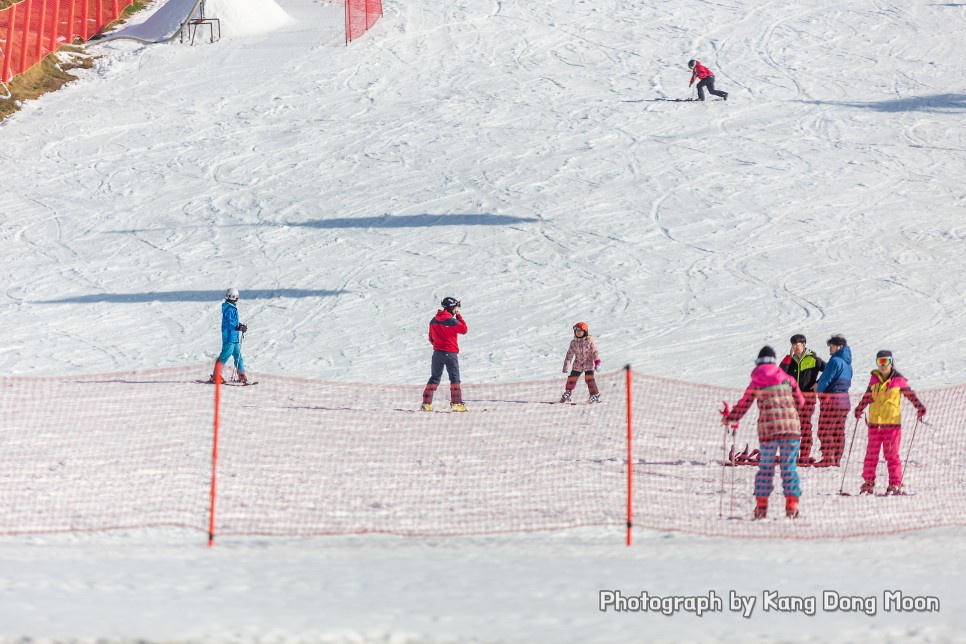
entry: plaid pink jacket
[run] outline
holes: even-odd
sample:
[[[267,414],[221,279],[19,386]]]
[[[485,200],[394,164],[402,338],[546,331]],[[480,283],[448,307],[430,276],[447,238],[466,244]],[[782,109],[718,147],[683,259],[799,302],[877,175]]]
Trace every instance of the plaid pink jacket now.
[[[574,338],[571,342],[565,358],[564,371],[568,370],[572,360],[573,364],[572,370],[585,372],[595,370],[595,361],[600,359],[600,354],[596,342],[592,336],[587,335],[582,338]]]

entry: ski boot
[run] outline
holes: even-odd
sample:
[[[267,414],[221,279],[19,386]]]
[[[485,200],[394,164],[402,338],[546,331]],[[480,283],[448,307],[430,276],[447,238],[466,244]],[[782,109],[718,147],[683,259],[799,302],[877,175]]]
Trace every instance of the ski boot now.
[[[728,97],[728,93],[727,92],[723,92],[723,96],[722,97],[724,101],[727,101]]]
[[[874,481],[865,481],[860,488],[860,495],[870,495],[874,494]]]
[[[451,412],[466,412],[467,410],[466,406],[462,403],[451,402]]]
[[[237,372],[237,382],[241,384],[242,385],[247,385],[249,381],[248,380],[245,374],[241,372]]]
[[[786,517],[790,519],[795,519],[799,517],[798,502],[798,497],[788,496],[786,499]]]
[[[757,504],[754,510],[753,517],[754,520],[765,519],[767,514],[768,497],[756,497]]]
[[[760,461],[760,450],[755,448],[748,456],[745,461],[745,464],[754,466],[758,466]]]
[[[904,493],[903,489],[901,485],[889,485],[886,490],[885,495],[903,495]]]
[[[599,403],[601,402],[601,398],[600,395],[591,395],[588,400],[588,404]]]
[[[429,412],[433,411],[433,409],[432,404],[428,403],[422,403],[421,408],[420,406],[420,411]]]
[[[559,401],[561,403],[567,403],[571,401],[571,393],[570,391],[566,391],[561,397]]]

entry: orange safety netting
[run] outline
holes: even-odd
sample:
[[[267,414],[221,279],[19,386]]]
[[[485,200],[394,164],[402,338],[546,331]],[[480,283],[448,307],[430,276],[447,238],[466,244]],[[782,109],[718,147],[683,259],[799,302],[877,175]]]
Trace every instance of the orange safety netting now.
[[[603,403],[588,404],[582,380],[571,404],[558,404],[564,379],[522,383],[462,384],[468,413],[449,412],[444,385],[434,401],[435,412],[418,412],[423,386],[333,382],[260,375],[258,386],[221,386],[215,535],[328,535],[379,532],[406,535],[462,535],[610,526],[622,538],[631,501],[634,527],[730,537],[840,538],[965,524],[966,387],[920,391],[930,425],[917,424],[913,407],[904,408],[902,450],[906,496],[858,496],[868,429],[849,415],[840,467],[801,468],[800,518],[751,521],[755,466],[724,466],[733,443],[740,452],[757,448],[754,406],[733,436],[725,435],[718,412],[723,400],[736,401],[742,392],[633,374],[630,398],[625,371],[597,374]],[[109,375],[50,378],[0,377],[0,535],[182,525],[208,532],[212,506],[214,386],[205,384],[205,366]],[[782,489],[777,474],[771,503],[781,511]],[[879,461],[877,491],[886,489],[886,465]],[[633,419],[628,442],[629,401]]]
[[[345,0],[346,43],[347,43],[361,36],[372,27],[383,13],[382,0]]]
[[[79,38],[85,41],[115,20],[125,8],[131,4],[131,0],[24,0],[0,11],[0,80],[5,82],[27,70],[61,45]]]

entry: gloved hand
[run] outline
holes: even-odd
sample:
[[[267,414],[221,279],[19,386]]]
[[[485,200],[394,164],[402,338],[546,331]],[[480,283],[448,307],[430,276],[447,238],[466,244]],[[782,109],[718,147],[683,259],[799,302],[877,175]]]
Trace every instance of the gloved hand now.
[[[601,362],[600,360],[596,360],[594,364],[595,368],[595,371],[600,372]]]
[[[857,407],[854,412],[854,416],[857,420],[858,419],[862,416],[864,410],[860,408]]]
[[[566,374],[567,372],[568,374],[568,370],[565,366],[564,369],[563,368],[562,373]]]
[[[926,413],[926,409],[923,407],[918,410],[917,416],[917,420],[922,420],[924,417]]]
[[[246,324],[240,323],[236,326],[236,330],[238,330],[242,332],[243,333],[247,332],[248,328]]]

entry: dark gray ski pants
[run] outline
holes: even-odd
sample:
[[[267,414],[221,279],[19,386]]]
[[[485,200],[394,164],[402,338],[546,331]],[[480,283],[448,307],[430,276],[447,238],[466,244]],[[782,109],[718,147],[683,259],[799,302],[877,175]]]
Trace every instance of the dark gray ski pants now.
[[[710,94],[723,98],[727,95],[725,92],[715,89],[714,84],[714,75],[711,75],[701,80],[697,85],[698,100],[705,100],[704,89],[707,88]]]

